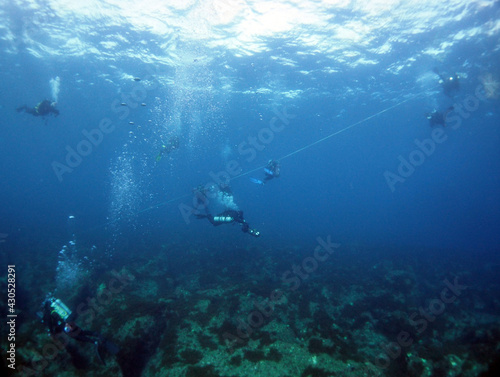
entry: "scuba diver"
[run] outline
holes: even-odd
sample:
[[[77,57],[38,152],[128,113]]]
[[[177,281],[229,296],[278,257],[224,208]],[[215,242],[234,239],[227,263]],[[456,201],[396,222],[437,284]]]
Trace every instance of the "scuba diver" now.
[[[280,175],[280,165],[279,161],[271,159],[272,160],[269,160],[265,168],[264,169],[265,176],[263,180],[261,180],[254,178],[250,178],[250,180],[254,183],[258,184],[263,185],[270,180],[274,178],[278,178]]]
[[[432,127],[442,125],[444,128],[446,125],[446,120],[448,113],[454,110],[454,106],[450,106],[444,113],[436,111],[435,109],[432,113],[427,113],[426,116],[429,121],[430,126]]]
[[[440,84],[442,85],[444,94],[449,97],[452,97],[455,93],[459,91],[460,87],[459,77],[455,72],[454,74],[450,76],[446,76],[440,73],[436,67],[432,70],[439,76],[440,80]]]
[[[240,224],[242,232],[247,233],[255,237],[260,237],[260,232],[255,229],[252,229],[243,217],[243,211],[239,210],[234,202],[232,192],[229,185],[221,184],[216,188],[215,197],[216,199],[227,208],[223,211],[215,216],[211,214],[208,208],[208,196],[212,196],[205,187],[201,186],[194,190],[197,204],[204,208],[205,212],[204,214],[198,212],[194,215],[199,219],[206,218],[212,225],[217,226],[224,224]]]
[[[56,109],[56,102],[52,102],[46,99],[45,99],[39,103],[33,108],[31,108],[25,105],[21,106],[16,109],[18,113],[19,112],[23,111],[34,116],[44,116],[48,115],[53,114],[57,117],[59,114],[59,110]]]
[[[113,355],[117,354],[119,350],[118,346],[110,341],[106,340],[103,336],[96,332],[81,329],[74,321],[75,314],[59,299],[52,297],[48,297],[42,304],[41,311],[37,313],[43,323],[47,325],[50,336],[59,336],[64,333],[69,337],[78,341],[92,343],[96,345],[97,354],[100,361],[105,365],[104,352],[105,351]]]
[[[169,140],[166,145],[162,145],[162,148],[156,158],[156,161],[159,162],[165,153],[167,155],[172,151],[178,148],[179,148],[179,139],[178,137],[174,135]]]

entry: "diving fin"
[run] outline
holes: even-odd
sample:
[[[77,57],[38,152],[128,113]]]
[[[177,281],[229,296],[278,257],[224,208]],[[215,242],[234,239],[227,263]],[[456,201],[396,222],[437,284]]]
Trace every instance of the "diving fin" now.
[[[261,180],[254,178],[250,177],[250,181],[257,184],[264,185],[264,182]]]
[[[106,340],[104,342],[104,346],[107,352],[111,354],[111,355],[115,355],[119,352],[120,348],[114,343],[110,341]]]
[[[104,355],[104,351],[112,355],[116,355],[119,351],[119,347],[115,344],[112,342],[102,338],[96,342],[96,349],[99,360],[104,364],[102,365],[106,365],[103,355]]]
[[[103,365],[106,365],[105,361],[103,357],[103,346],[101,342],[99,341],[98,341],[94,344],[96,344],[96,352],[99,359]]]

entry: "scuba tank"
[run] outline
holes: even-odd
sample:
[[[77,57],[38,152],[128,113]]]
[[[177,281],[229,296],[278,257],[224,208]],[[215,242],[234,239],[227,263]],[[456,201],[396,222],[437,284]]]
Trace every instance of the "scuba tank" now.
[[[71,310],[59,299],[55,299],[57,300],[52,300],[51,305],[52,310],[51,314],[55,312],[63,321],[66,321],[68,317],[72,314]]]
[[[216,222],[230,222],[234,221],[234,218],[230,216],[214,216],[213,219]]]

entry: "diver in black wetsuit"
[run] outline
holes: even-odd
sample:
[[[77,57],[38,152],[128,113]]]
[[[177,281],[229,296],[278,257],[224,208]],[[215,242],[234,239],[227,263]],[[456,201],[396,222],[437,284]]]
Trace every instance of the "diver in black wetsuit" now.
[[[251,229],[249,225],[243,217],[243,212],[234,210],[226,210],[221,213],[215,216],[208,213],[206,214],[196,214],[197,218],[206,218],[215,226],[228,223],[237,223],[241,225],[241,228],[244,233],[247,233],[255,237],[260,237],[260,232],[254,229]]]
[[[278,178],[280,175],[280,162],[276,160],[270,159],[272,160],[269,160],[265,168],[264,169],[264,173],[265,175],[263,180],[256,179],[251,177],[250,180],[254,183],[258,184],[263,185],[269,181],[274,178]]]
[[[208,202],[206,189],[201,186],[199,188],[194,190],[197,202],[201,208],[204,208],[205,212],[204,214],[200,213],[195,214],[198,219],[207,218],[212,225],[217,226],[224,224],[237,224],[241,225],[241,230],[245,233],[247,233],[255,237],[260,237],[260,232],[255,229],[252,229],[243,217],[243,211],[235,209],[227,209],[215,216],[211,214],[207,206]],[[223,204],[228,202],[233,203],[232,192],[229,185],[220,184],[217,193]]]
[[[113,355],[119,352],[118,346],[102,337],[99,333],[81,329],[73,320],[76,315],[60,300],[53,297],[49,297],[43,302],[41,311],[37,313],[44,324],[48,327],[49,333],[52,336],[60,336],[64,333],[69,337],[78,341],[96,344],[97,354],[101,362],[105,365],[104,357],[104,350]]]
[[[59,110],[56,109],[56,103],[46,99],[38,103],[33,109],[25,105],[21,106],[17,108],[17,112],[21,112],[23,111],[34,116],[44,116],[48,115],[53,114],[57,117],[59,114]]]
[[[446,125],[446,120],[448,113],[455,109],[451,106],[443,113],[436,110],[435,110],[431,113],[427,113],[426,116],[429,121],[430,126],[432,127],[441,125],[441,126],[445,127]]]
[[[156,158],[156,161],[159,162],[165,153],[167,155],[174,150],[179,148],[179,138],[176,136],[172,136],[169,140],[166,145],[162,145],[162,148]]]
[[[460,85],[459,76],[455,73],[452,75],[446,76],[440,73],[436,67],[432,70],[439,76],[441,85],[442,85],[444,94],[448,96],[449,97],[451,97],[459,91],[460,87]]]

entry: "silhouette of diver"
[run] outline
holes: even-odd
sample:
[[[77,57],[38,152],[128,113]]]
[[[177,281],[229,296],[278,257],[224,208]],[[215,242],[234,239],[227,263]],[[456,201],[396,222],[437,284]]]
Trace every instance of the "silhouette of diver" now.
[[[34,116],[44,116],[48,115],[53,114],[57,117],[59,114],[59,110],[56,109],[56,103],[45,99],[39,103],[33,108],[31,108],[25,105],[21,106],[17,108],[17,112],[21,112],[23,111]]]
[[[269,160],[265,168],[264,169],[265,176],[263,180],[256,179],[251,177],[250,180],[254,183],[263,185],[273,178],[278,178],[280,175],[280,162],[276,160],[270,159],[272,160]]]
[[[208,200],[207,196],[211,196],[205,187],[201,186],[193,190],[196,198],[197,206],[205,209],[205,213],[203,214],[199,212],[195,214],[198,219],[206,218],[212,225],[217,226],[224,224],[237,224],[241,225],[241,230],[245,233],[247,233],[255,237],[260,237],[260,232],[255,229],[251,228],[244,218],[243,215],[243,211],[238,210],[234,203],[232,192],[228,185],[221,184],[217,188],[215,197],[218,199],[221,204],[232,204],[232,208],[228,208],[215,216],[211,214],[208,208]]]
[[[455,93],[459,91],[460,87],[459,77],[455,72],[454,74],[450,76],[446,76],[440,73],[438,69],[434,67],[433,72],[435,73],[439,76],[441,85],[442,85],[444,94],[448,96],[448,97],[452,97]]]
[[[430,113],[427,113],[426,116],[429,121],[430,126],[432,127],[441,125],[441,126],[445,127],[446,125],[446,120],[448,113],[454,110],[454,106],[451,106],[443,113],[436,110]]]
[[[176,136],[172,136],[169,140],[166,145],[162,145],[162,148],[156,157],[156,161],[159,162],[165,153],[167,155],[172,151],[179,148],[179,138]]]
[[[69,338],[82,342],[92,343],[96,345],[97,354],[100,361],[105,365],[104,352],[114,355],[119,352],[119,347],[96,332],[81,329],[73,320],[75,315],[62,301],[53,297],[48,297],[42,304],[41,312],[36,313],[48,328],[49,334],[54,337],[58,337],[65,333]]]

